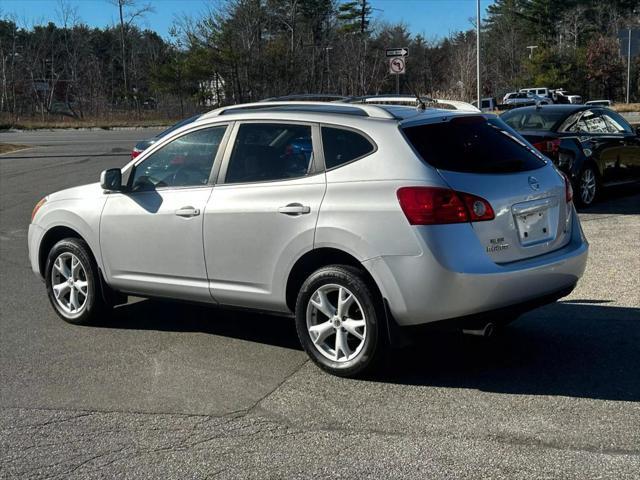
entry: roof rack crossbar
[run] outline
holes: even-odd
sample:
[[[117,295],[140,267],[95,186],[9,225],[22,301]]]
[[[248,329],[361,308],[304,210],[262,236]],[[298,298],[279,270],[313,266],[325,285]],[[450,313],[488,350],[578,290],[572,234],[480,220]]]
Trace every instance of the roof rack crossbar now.
[[[302,110],[306,107],[322,106],[335,108],[338,107],[351,108],[355,110],[359,110],[371,118],[396,119],[395,116],[380,106],[363,104],[345,104],[333,102],[297,101],[264,101],[258,102],[241,104],[219,108],[204,114],[203,117],[213,117],[228,113],[234,110],[257,110],[280,106],[294,106],[298,107]],[[340,112],[334,111],[330,112],[339,114]],[[318,111],[310,109],[308,111]]]

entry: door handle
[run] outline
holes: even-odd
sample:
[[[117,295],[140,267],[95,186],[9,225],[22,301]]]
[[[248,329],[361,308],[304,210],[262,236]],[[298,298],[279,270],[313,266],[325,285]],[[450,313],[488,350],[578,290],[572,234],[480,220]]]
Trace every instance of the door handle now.
[[[295,216],[310,213],[311,210],[309,206],[306,206],[299,203],[292,203],[285,206],[278,208],[278,212],[283,214]]]
[[[200,210],[195,208],[191,206],[187,206],[176,210],[175,213],[178,216],[187,218],[190,217],[198,216],[200,214]]]

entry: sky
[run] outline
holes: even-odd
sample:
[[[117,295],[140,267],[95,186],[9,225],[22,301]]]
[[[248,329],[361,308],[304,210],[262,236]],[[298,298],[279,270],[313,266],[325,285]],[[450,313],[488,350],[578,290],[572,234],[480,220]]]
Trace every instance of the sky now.
[[[452,33],[471,28],[470,18],[476,18],[476,0],[370,0],[373,10],[374,19],[395,23],[404,22],[413,34],[423,34],[428,39],[445,37]],[[174,19],[186,14],[196,18],[207,9],[207,5],[215,5],[220,0],[137,0],[138,4],[143,5],[149,3],[153,5],[155,12],[147,14],[145,18],[136,22],[140,27],[153,29],[165,38]],[[8,15],[14,17],[20,26],[51,22],[59,23],[60,0],[0,0],[0,14],[3,18]],[[117,19],[117,8],[108,0],[64,0],[68,4],[77,9],[78,15],[83,22],[95,27],[102,27],[115,24]],[[481,11],[485,13],[487,7],[494,0],[481,0]]]

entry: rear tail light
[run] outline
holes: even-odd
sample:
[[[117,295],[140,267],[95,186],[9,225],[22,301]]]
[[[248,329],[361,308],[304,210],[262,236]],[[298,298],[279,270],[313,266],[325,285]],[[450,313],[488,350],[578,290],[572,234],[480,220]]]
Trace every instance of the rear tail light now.
[[[561,140],[559,139],[553,139],[549,140],[546,140],[532,144],[536,149],[545,154],[549,154],[554,155],[558,153],[560,148]]]
[[[462,192],[456,192],[450,189],[431,187],[402,187],[396,192],[401,207],[411,225],[429,225],[459,223],[490,220],[494,218],[494,212],[489,202],[477,196]]]
[[[565,194],[566,202],[568,203],[572,201],[573,197],[573,189],[570,180],[566,174],[562,173],[564,179],[565,185]]]
[[[457,192],[464,202],[469,214],[470,222],[491,220],[495,218],[494,212],[489,202],[482,198],[468,193],[461,192]]]

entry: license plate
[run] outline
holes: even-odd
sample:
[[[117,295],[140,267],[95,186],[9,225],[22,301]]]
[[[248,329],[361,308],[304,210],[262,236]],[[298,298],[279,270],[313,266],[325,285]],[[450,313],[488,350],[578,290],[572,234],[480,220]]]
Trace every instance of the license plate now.
[[[544,209],[529,213],[517,214],[515,216],[520,242],[524,246],[543,242],[552,239],[552,234],[550,226],[549,215],[548,209]]]

